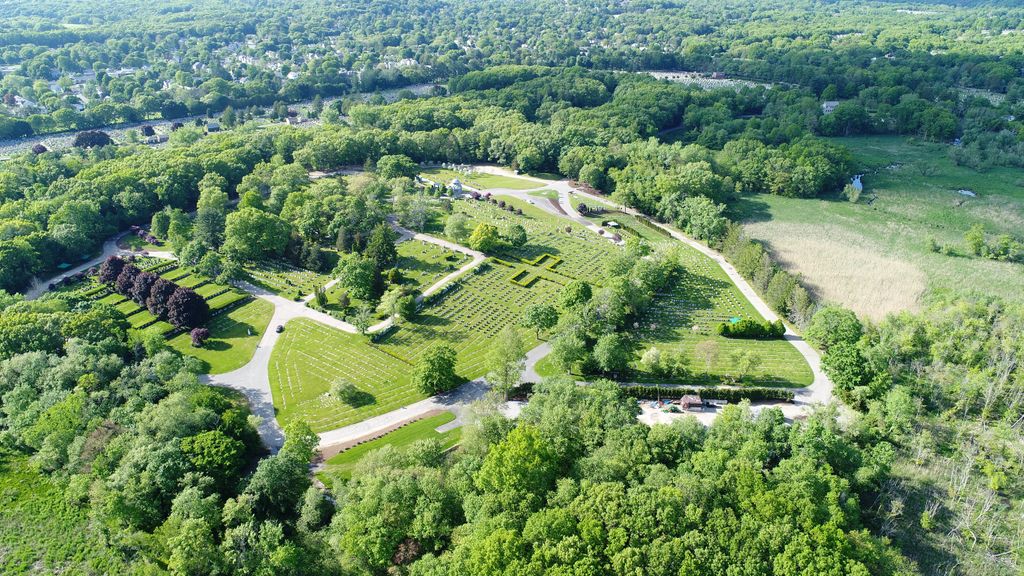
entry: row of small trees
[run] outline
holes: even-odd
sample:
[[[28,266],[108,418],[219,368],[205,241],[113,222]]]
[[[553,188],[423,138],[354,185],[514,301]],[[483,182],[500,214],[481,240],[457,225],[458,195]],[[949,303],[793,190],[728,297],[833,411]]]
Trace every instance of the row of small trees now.
[[[129,298],[139,305],[144,307],[155,316],[170,323],[177,328],[182,329],[195,328],[205,323],[209,316],[209,307],[206,301],[192,289],[180,286],[153,273],[141,270],[133,264],[117,256],[111,256],[101,264],[98,276],[99,281],[112,286],[116,292]]]

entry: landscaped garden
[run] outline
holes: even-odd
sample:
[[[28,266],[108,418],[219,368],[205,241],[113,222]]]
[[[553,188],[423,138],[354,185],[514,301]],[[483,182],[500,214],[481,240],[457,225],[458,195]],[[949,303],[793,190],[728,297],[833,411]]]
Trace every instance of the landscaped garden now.
[[[187,267],[179,266],[175,261],[153,258],[142,259],[136,258],[133,263],[144,272],[150,272],[181,287],[190,288],[206,301],[210,314],[216,317],[220,312],[237,303],[250,297],[247,293],[223,284],[219,284]],[[171,323],[156,316],[145,307],[128,297],[97,282],[95,278],[81,281],[81,288],[93,297],[95,302],[108,305],[124,315],[132,329],[156,334],[170,334],[175,330]]]
[[[265,300],[253,299],[248,302],[217,316],[205,326],[210,332],[210,336],[201,347],[193,347],[190,335],[186,333],[179,334],[168,341],[168,345],[183,354],[194,356],[203,362],[204,372],[215,374],[227,372],[240,368],[249,362],[273,315],[273,305]]]

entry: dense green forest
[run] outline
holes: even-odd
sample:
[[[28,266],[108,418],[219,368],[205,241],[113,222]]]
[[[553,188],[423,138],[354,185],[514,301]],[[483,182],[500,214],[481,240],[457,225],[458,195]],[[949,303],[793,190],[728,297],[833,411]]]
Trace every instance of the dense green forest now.
[[[828,301],[733,221],[745,201],[759,196],[857,204],[854,158],[838,137],[887,134],[942,147],[951,162],[985,178],[991,169],[1024,168],[1024,11],[1013,2],[702,0],[615,3],[414,1],[30,2],[14,0],[0,14],[0,141],[72,130],[77,145],[11,153],[0,161],[0,550],[1,573],[244,575],[406,575],[1019,574],[1024,568],[1024,308],[971,288],[925,294],[921,307],[872,322]],[[188,352],[209,338],[206,301],[256,283],[268,265],[336,280],[342,296],[289,279],[279,295],[324,311],[336,304],[363,337],[375,318],[410,322],[419,310],[419,290],[403,288],[393,223],[462,242],[500,266],[499,250],[528,242],[526,229],[477,223],[455,210],[447,188],[423,179],[423,166],[481,163],[564,182],[653,219],[599,263],[601,283],[568,282],[552,305],[529,307],[522,323],[551,345],[550,361],[561,373],[596,375],[586,387],[564,374],[522,383],[520,359],[487,367],[497,393],[472,406],[455,449],[434,437],[370,452],[344,477],[310,473],[320,438],[301,420],[287,425],[279,451],[262,443],[256,409],[235,391],[206,385],[209,367]],[[771,341],[791,327],[818,350],[837,401],[790,420],[778,409],[734,401],[707,426],[692,418],[650,426],[639,421],[637,395],[611,379],[628,370],[639,324],[685,267],[676,253],[647,241],[664,222],[722,255],[782,320],[719,325],[719,335]],[[996,236],[978,227],[966,230],[964,254],[1018,267],[1024,262],[1024,231]],[[112,257],[66,280],[50,281],[127,238],[174,259],[187,273],[169,277],[158,257]],[[157,144],[106,135],[115,124],[189,118]],[[438,378],[429,364],[453,363],[443,346],[416,365],[414,380],[434,394],[457,381],[452,365]],[[655,368],[685,381],[696,369],[668,355],[651,357]],[[167,325],[170,338],[125,319],[126,306]],[[355,97],[416,84],[437,85],[422,96]],[[734,398],[786,397],[785,391],[748,388],[740,381]],[[514,420],[498,410],[510,395],[529,398]],[[506,331],[494,338],[496,348],[524,346]],[[664,80],[650,71],[694,73],[687,82]],[[364,400],[341,381],[331,395]],[[298,110],[314,120],[287,126]],[[501,202],[506,213],[535,207]]]

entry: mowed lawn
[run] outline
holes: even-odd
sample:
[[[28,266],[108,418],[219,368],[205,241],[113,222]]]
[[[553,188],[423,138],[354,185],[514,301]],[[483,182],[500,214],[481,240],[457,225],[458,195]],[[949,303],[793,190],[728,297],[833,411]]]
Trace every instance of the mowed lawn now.
[[[389,446],[400,449],[408,446],[420,440],[435,439],[446,449],[456,446],[461,438],[462,428],[455,428],[442,433],[435,429],[454,420],[456,416],[450,412],[428,417],[408,424],[374,440],[355,446],[330,458],[325,462],[324,471],[326,475],[338,478],[348,479],[359,461],[370,452]]]
[[[296,419],[303,419],[317,432],[333,429],[393,410],[426,397],[410,384],[411,365],[387,354],[371,344],[365,336],[346,333],[305,318],[299,318],[289,322],[273,350],[269,365],[269,377],[273,399],[279,421],[284,424]],[[335,382],[351,383],[368,395],[369,403],[359,407],[353,407],[330,396],[329,391]]]
[[[743,198],[732,217],[743,221],[750,236],[768,243],[773,253],[792,271],[799,272],[821,300],[839,302],[870,318],[878,319],[890,312],[918,308],[928,290],[970,291],[1024,303],[1024,266],[974,257],[938,254],[927,249],[929,237],[964,252],[963,234],[974,224],[981,223],[990,235],[1006,233],[1024,237],[1024,169],[996,168],[982,173],[952,164],[946,145],[910,141],[901,137],[859,137],[832,139],[852,150],[856,170],[864,172],[865,191],[859,203],[853,204],[838,198],[820,199],[796,199],[765,195]],[[958,193],[962,188],[978,194],[972,198]]]
[[[274,311],[273,305],[265,300],[256,298],[214,318],[207,326],[211,334],[210,338],[201,349],[192,346],[190,334],[183,333],[169,340],[168,345],[183,354],[194,356],[203,362],[205,372],[212,374],[228,372],[244,366],[252,357],[259,342],[267,328]]]
[[[484,173],[475,173],[471,175],[462,174],[451,170],[439,168],[427,169],[421,173],[423,177],[440,184],[448,184],[457,177],[462,183],[481,190],[496,189],[529,190],[544,187],[545,184],[521,178]]]
[[[684,354],[689,361],[690,376],[673,381],[690,384],[713,385],[738,375],[734,356],[744,352],[756,355],[761,359],[761,365],[743,380],[747,383],[772,386],[806,386],[813,382],[813,374],[809,366],[794,346],[784,340],[756,340],[724,338],[716,334],[716,326],[735,317],[764,320],[716,263],[694,249],[680,245],[685,249],[680,252],[684,271],[667,292],[657,295],[655,302],[639,321],[637,359],[653,345],[663,352],[670,351]],[[697,344],[705,341],[715,341],[717,354],[710,366],[696,352]],[[645,382],[669,381],[643,373],[634,361],[635,379]]]
[[[470,261],[470,257],[463,253],[451,250],[435,244],[415,239],[411,239],[397,244],[397,251],[399,256],[396,266],[400,271],[403,277],[403,283],[408,287],[422,291]]]

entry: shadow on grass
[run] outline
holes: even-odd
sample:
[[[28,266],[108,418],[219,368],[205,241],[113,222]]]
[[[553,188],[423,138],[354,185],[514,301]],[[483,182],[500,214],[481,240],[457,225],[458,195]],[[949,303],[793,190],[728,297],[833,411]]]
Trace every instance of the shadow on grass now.
[[[772,220],[767,203],[760,199],[759,195],[747,195],[739,197],[740,199],[730,204],[727,211],[727,216],[734,221],[745,223],[764,222]]]
[[[359,408],[374,404],[377,402],[376,397],[372,394],[359,388],[346,394],[342,401],[351,408]]]

